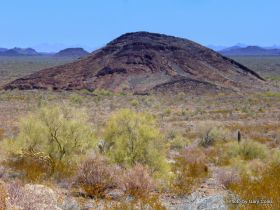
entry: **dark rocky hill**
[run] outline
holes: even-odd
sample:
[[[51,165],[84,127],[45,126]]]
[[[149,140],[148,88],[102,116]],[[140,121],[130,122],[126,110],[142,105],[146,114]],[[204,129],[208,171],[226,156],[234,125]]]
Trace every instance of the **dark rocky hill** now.
[[[69,48],[62,50],[59,52],[55,54],[55,56],[68,57],[82,57],[88,55],[89,53],[82,48]]]
[[[190,91],[196,89],[207,91],[224,89],[233,90],[246,90],[261,87],[264,83],[262,78],[255,72],[229,58],[225,57],[218,53],[189,40],[160,34],[144,32],[137,32],[135,33],[128,33],[123,35],[109,43],[104,47],[92,53],[86,57],[75,62],[52,68],[43,70],[25,77],[16,80],[6,85],[4,89],[41,89],[68,90],[75,90],[84,89],[93,90],[98,88],[103,89],[107,89],[118,92],[124,91],[128,91],[136,93],[144,93],[155,90],[159,90]]]

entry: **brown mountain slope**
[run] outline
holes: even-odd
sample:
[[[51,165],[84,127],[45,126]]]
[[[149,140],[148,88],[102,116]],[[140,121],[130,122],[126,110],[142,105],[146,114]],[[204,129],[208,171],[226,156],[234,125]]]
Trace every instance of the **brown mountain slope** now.
[[[16,80],[6,85],[4,89],[46,89],[51,88],[55,90],[68,90],[87,89],[92,90],[97,88],[108,89],[115,91],[147,92],[151,90],[169,88],[175,86],[179,89],[191,89],[199,87],[208,90],[224,88],[234,90],[238,90],[261,87],[263,84],[263,79],[253,71],[242,65],[211,50],[189,40],[165,35],[145,32],[137,32],[123,35],[109,43],[104,47],[92,53],[85,58],[72,63],[40,71],[25,77]]]

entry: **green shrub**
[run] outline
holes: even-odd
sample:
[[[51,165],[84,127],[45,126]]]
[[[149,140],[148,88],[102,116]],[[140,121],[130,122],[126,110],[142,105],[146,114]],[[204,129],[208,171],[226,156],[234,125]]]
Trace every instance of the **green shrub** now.
[[[139,101],[136,99],[134,99],[130,101],[131,106],[137,107],[138,105],[139,107]]]
[[[57,106],[50,107],[46,106],[21,119],[19,127],[19,133],[15,139],[10,139],[3,142],[5,148],[10,153],[11,157],[19,157],[28,153],[33,154],[40,153],[42,156],[47,157],[54,162],[54,166],[66,163],[76,163],[78,159],[85,155],[87,151],[93,147],[95,143],[95,139],[91,127],[88,122],[86,114],[81,111],[67,107]]]
[[[155,120],[152,115],[145,113],[138,113],[127,109],[124,109],[114,113],[108,121],[106,126],[104,135],[105,139],[106,151],[107,155],[115,162],[124,165],[132,166],[139,163],[150,166],[153,172],[162,172],[167,169],[167,165],[165,156],[166,150],[166,146],[164,143],[163,137],[160,132],[156,125]]]
[[[267,157],[268,153],[268,148],[264,145],[260,143],[252,141],[253,140],[245,140],[240,143],[240,144],[236,142],[232,142],[227,145],[227,152],[230,157],[235,157],[240,156],[242,159],[247,160],[251,160],[259,158],[259,159],[263,159]]]
[[[71,98],[69,98],[72,103],[81,104],[83,100],[83,97],[79,95],[75,94],[74,94],[69,97]]]
[[[93,92],[94,95],[99,96],[111,96],[114,94],[110,91],[105,89],[95,89]]]

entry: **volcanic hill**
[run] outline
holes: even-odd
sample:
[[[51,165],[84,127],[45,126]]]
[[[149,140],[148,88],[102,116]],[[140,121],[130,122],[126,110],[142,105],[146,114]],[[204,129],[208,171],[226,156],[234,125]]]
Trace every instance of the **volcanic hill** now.
[[[82,48],[67,48],[63,50],[62,50],[55,54],[55,56],[66,57],[82,57],[88,55],[89,53]]]
[[[6,85],[4,89],[42,89],[65,90],[73,90],[86,89],[91,90],[98,89],[108,89],[117,92],[126,91],[136,93],[145,93],[156,90],[163,90],[188,91],[196,89],[201,89],[207,91],[224,89],[231,90],[245,90],[259,87],[264,84],[263,79],[255,72],[229,58],[225,57],[218,53],[189,40],[160,34],[144,32],[137,32],[133,33],[127,33],[112,41],[102,48],[93,52],[83,59],[67,64],[60,66],[42,70],[14,81]]]

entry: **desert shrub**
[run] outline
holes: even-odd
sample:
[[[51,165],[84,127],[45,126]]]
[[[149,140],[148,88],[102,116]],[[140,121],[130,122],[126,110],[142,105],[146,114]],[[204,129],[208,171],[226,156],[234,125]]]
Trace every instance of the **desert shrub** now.
[[[111,116],[107,123],[104,134],[106,146],[106,153],[110,158],[113,162],[128,166],[132,166],[138,163],[149,166],[154,172],[161,172],[166,171],[168,164],[167,166],[165,155],[166,151],[166,147],[162,136],[158,128],[157,128],[155,120],[152,115],[145,113],[138,113],[127,109],[124,109],[117,112]]]
[[[138,105],[139,107],[139,101],[136,99],[134,99],[130,101],[131,106],[137,107]]]
[[[81,104],[83,100],[83,97],[79,95],[75,94],[74,94],[70,96],[69,99],[72,103]]]
[[[163,115],[165,116],[169,116],[172,112],[170,108],[166,108],[164,111]]]
[[[280,178],[280,163],[272,163],[261,173],[259,173],[257,177],[253,177],[248,174],[243,174],[239,182],[230,186],[230,188],[240,199],[247,200],[254,200],[258,199],[265,200],[271,200],[272,204],[268,205],[262,204],[258,205],[258,206],[250,204],[243,206],[245,210],[246,209],[280,209],[280,204],[279,200],[280,194],[280,184],[279,186]]]
[[[128,169],[123,176],[122,188],[123,188],[125,193],[129,195],[140,198],[144,198],[149,197],[150,194],[154,187],[153,179],[152,179],[150,171],[148,168],[139,164],[137,164],[132,168]]]
[[[50,107],[45,106],[24,118],[20,121],[19,129],[20,131],[16,138],[7,140],[3,143],[4,147],[9,151],[11,158],[16,157],[23,157],[31,160],[36,166],[35,162],[40,160],[35,154],[40,154],[40,157],[44,157],[49,158],[54,165],[54,169],[61,164],[75,164],[94,144],[94,136],[91,127],[88,123],[85,113],[78,110],[67,107],[58,106]],[[26,158],[26,154],[33,154],[32,158],[28,155]],[[20,163],[23,158],[19,158]]]
[[[95,89],[92,93],[97,96],[111,96],[114,94],[110,91],[105,89]]]
[[[180,135],[176,135],[170,142],[170,148],[173,149],[181,149],[185,147],[190,144],[190,141],[182,136]]]
[[[78,172],[77,176],[75,180],[75,184],[81,186],[84,190],[88,196],[101,198],[105,196],[105,191],[116,186],[117,184],[116,178],[118,175],[117,169],[114,166],[110,165],[109,161],[104,157],[100,155],[95,155],[90,158],[84,161],[81,166]]]
[[[175,162],[172,169],[175,175],[175,179],[174,179],[172,188],[175,193],[181,195],[183,195],[191,192],[193,188],[194,187],[198,185],[208,174],[207,160],[205,155],[201,149],[195,146],[190,146],[186,148],[175,158]]]
[[[238,183],[240,181],[240,177],[239,172],[237,169],[231,168],[227,169],[221,168],[217,170],[217,179],[219,183],[226,187],[229,187],[230,185]]]
[[[244,141],[240,143],[234,142],[229,143],[227,146],[227,154],[231,157],[235,157],[240,156],[242,159],[247,160],[258,159],[256,158],[262,159],[266,158],[268,154],[268,148],[264,145],[260,143],[252,141],[253,140],[244,140]]]
[[[28,180],[34,181],[38,181],[45,178],[49,176],[53,173],[54,168],[54,164],[51,158],[43,153],[37,153],[26,151],[21,154],[14,155],[14,156],[9,158],[8,161],[7,161],[3,163],[10,167],[14,168],[23,172],[24,173],[24,177]]]
[[[225,142],[230,140],[231,139],[231,135],[229,131],[216,123],[211,121],[206,121],[196,125],[196,132],[198,136],[200,145],[204,147],[206,147],[211,146],[215,144],[215,142]]]

